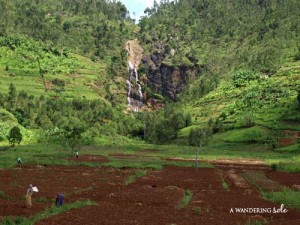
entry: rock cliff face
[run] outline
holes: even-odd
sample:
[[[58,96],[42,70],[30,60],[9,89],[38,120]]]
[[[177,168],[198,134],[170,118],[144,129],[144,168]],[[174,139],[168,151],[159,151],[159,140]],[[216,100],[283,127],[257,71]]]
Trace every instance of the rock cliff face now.
[[[163,63],[164,57],[163,53],[161,51],[157,51],[150,55],[143,55],[142,62],[146,64],[147,72],[147,86],[151,88],[154,92],[162,95],[174,101],[176,101],[179,95],[184,89],[188,81],[195,78],[201,72],[199,68],[190,68],[185,66],[181,66],[177,67],[167,65]]]
[[[131,40],[126,42],[125,47],[128,53],[129,73],[130,75],[127,80],[128,90],[128,94],[127,98],[128,104],[128,108],[134,110],[141,107],[144,103],[152,105],[152,102],[158,103],[155,98],[157,97],[149,96],[145,91],[144,85],[147,85],[153,92],[161,95],[173,101],[177,100],[180,94],[186,86],[189,80],[192,80],[201,73],[200,68],[184,66],[176,66],[178,67],[167,65],[164,61],[166,56],[163,44],[158,44],[156,50],[150,55],[143,54],[143,48],[139,45],[137,40]],[[140,79],[139,81],[139,75],[137,71],[142,62],[147,70],[142,72],[147,76]]]

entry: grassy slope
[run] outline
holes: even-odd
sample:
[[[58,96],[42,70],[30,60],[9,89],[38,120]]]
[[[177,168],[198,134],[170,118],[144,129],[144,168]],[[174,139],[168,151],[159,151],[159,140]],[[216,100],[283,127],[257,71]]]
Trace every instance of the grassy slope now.
[[[65,81],[66,86],[62,92],[58,93],[53,90],[57,87],[54,85],[52,90],[45,92],[42,81],[37,70],[25,67],[21,69],[10,67],[8,71],[5,70],[3,59],[0,58],[0,93],[8,93],[9,84],[12,83],[17,87],[17,91],[25,90],[29,95],[41,96],[39,95],[49,96],[53,96],[57,95],[61,97],[72,98],[83,97],[90,99],[104,98],[106,94],[106,91],[104,87],[105,82],[109,81],[109,77],[107,75],[107,67],[105,62],[92,62],[89,58],[76,54],[71,55],[78,60],[79,66],[76,74],[63,74],[55,75],[47,74],[45,75],[46,81],[50,81],[56,78]]]
[[[206,147],[213,156],[218,151],[219,156],[228,157],[233,157],[237,156],[246,157],[262,158],[269,163],[278,163],[283,170],[295,171],[300,169],[300,145],[295,139],[294,144],[287,146],[277,146],[274,153],[266,140],[272,131],[280,133],[281,137],[283,132],[300,132],[300,117],[299,108],[297,100],[297,92],[300,88],[300,62],[298,61],[286,65],[269,78],[251,82],[244,87],[240,88],[234,88],[231,84],[230,80],[223,80],[217,89],[216,89],[200,99],[192,100],[185,105],[185,110],[191,114],[193,119],[193,125],[183,129],[179,132],[178,141],[183,143],[187,143],[189,133],[192,128],[205,126],[210,118],[214,120],[218,118],[223,122],[224,131],[214,134]],[[254,126],[244,128],[243,123],[250,116],[254,123]],[[263,95],[254,96],[258,93],[266,93]],[[222,114],[226,115],[224,119],[220,117]],[[244,104],[248,101],[248,105]]]
[[[82,98],[91,100],[94,99],[101,99],[105,101],[108,94],[107,86],[109,85],[109,92],[115,94],[115,98],[118,98],[120,102],[126,103],[126,95],[115,93],[115,89],[120,93],[126,93],[126,84],[124,79],[122,76],[118,77],[119,81],[117,82],[110,77],[108,71],[109,59],[106,58],[100,61],[93,62],[90,58],[77,54],[70,54],[75,59],[78,66],[75,73],[71,74],[63,73],[52,75],[54,74],[45,74],[46,83],[57,79],[65,82],[65,87],[60,87],[54,84],[51,90],[45,91],[42,80],[36,67],[23,64],[13,59],[15,61],[11,65],[18,65],[17,67],[11,66],[6,71],[5,66],[8,59],[5,56],[6,47],[0,47],[0,52],[4,54],[0,58],[0,94],[7,94],[10,83],[13,83],[16,88],[17,92],[24,91],[30,96],[31,95],[38,97],[42,95],[46,97],[70,99],[77,98],[81,99]],[[39,132],[38,130],[26,129],[19,125],[17,120],[13,115],[2,108],[0,108],[0,136],[6,137],[10,129],[14,126],[18,125],[21,129],[23,136],[22,144],[35,143]],[[0,147],[8,145],[9,142],[0,140]],[[99,137],[99,142],[107,141],[105,138]],[[121,137],[120,138],[126,139],[126,137]]]
[[[266,79],[250,82],[246,87],[238,88],[233,88],[229,81],[222,81],[219,87],[202,98],[190,101],[185,107],[186,111],[190,112],[193,118],[193,127],[200,126],[207,123],[209,118],[216,119],[223,113],[226,115],[226,119],[223,120],[223,124],[234,129],[239,128],[245,116],[250,113],[256,125],[261,128],[256,129],[273,128],[283,130],[285,129],[290,130],[300,131],[299,113],[298,104],[296,99],[297,95],[297,91],[300,87],[300,63],[299,61],[280,69],[277,73]],[[262,98],[254,96],[252,99],[259,98],[257,101],[253,101],[250,106],[242,105],[246,100],[246,96],[260,91],[265,91],[267,94]],[[184,128],[179,134],[180,137],[186,137],[192,127]],[[235,133],[242,138],[240,140],[236,140],[237,142],[245,140],[239,132],[243,132],[243,129]],[[281,92],[283,89],[285,93],[277,97],[275,91]],[[292,124],[288,121],[295,120]],[[228,131],[231,136],[233,131]],[[239,137],[231,137],[236,139]]]

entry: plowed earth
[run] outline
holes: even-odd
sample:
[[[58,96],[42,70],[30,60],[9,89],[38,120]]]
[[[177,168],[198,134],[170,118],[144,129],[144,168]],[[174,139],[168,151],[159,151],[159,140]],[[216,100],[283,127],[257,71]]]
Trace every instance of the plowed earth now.
[[[80,157],[76,158],[77,157],[68,158],[67,160],[71,161],[80,162],[103,162],[101,163],[105,162],[109,162],[109,161],[106,157],[94,155],[80,155]]]
[[[228,181],[230,190],[225,190],[222,186],[222,179],[228,170],[201,168],[168,167],[158,171],[149,170],[146,176],[137,179],[135,183],[128,185],[124,184],[127,177],[135,173],[133,169],[96,168],[77,166],[68,167],[64,166],[53,166],[43,167],[32,166],[28,167],[16,168],[6,170],[0,170],[0,190],[4,191],[11,199],[0,198],[0,217],[7,216],[21,216],[30,217],[50,206],[58,192],[64,193],[66,204],[78,200],[85,200],[89,199],[97,203],[97,205],[77,209],[37,222],[38,225],[131,225],[169,225],[173,224],[180,225],[206,224],[215,225],[239,225],[246,224],[251,221],[268,219],[269,224],[300,224],[300,211],[293,210],[288,208],[288,212],[275,214],[271,213],[230,213],[231,208],[279,208],[280,206],[263,199],[255,187],[250,184],[246,187],[240,186],[233,182]],[[40,192],[33,195],[33,206],[30,210],[24,207],[24,196],[29,183],[37,186]],[[192,199],[186,207],[179,210],[178,206],[188,188],[193,194]],[[230,172],[236,175],[226,179],[234,179],[239,176],[241,171]],[[298,178],[300,174],[292,174],[289,179]],[[42,197],[47,198],[48,202],[38,200]],[[277,172],[272,172],[275,178]]]

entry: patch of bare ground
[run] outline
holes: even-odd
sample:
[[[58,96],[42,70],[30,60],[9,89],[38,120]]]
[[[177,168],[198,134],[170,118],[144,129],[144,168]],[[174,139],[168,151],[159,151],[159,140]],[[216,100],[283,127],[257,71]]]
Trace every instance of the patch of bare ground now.
[[[156,149],[142,149],[144,150],[140,150],[139,153],[155,153],[160,151]]]
[[[264,173],[260,171],[245,171],[247,172],[243,172],[242,176],[249,182],[253,184],[259,189],[263,191],[281,191],[283,190],[285,186],[280,184],[279,183],[268,178],[265,173]]]
[[[109,161],[106,157],[102,156],[94,155],[80,155],[77,159],[76,157],[68,158],[66,159],[70,161],[81,162],[100,162],[102,163],[109,162]]]
[[[136,39],[132,40],[130,40],[126,42],[125,48],[128,52],[128,58],[131,62],[134,67],[134,68],[138,68],[138,67],[141,62],[142,57],[143,55],[143,51],[144,51],[142,47],[141,47]]]
[[[272,171],[267,174],[267,175],[269,178],[281,184],[291,188],[297,191],[300,191],[300,174],[299,172],[295,173],[291,173],[278,171],[274,172],[275,171]]]
[[[265,165],[263,161],[262,160],[254,159],[236,158],[234,159],[225,159],[207,160],[202,160],[205,162],[220,163],[229,164],[233,164],[250,165]],[[176,157],[172,158],[166,158],[166,160],[183,161],[195,161],[195,159],[193,158],[185,158]]]
[[[226,181],[230,184],[231,184],[230,186],[234,185],[239,188],[248,189],[250,189],[250,186],[246,180],[238,173],[233,169],[229,169],[231,170],[226,171],[224,176]]]
[[[223,159],[213,160],[214,163],[221,163],[232,164],[249,165],[265,165],[263,161],[262,160],[254,159],[247,159],[241,158],[237,158],[235,159]]]
[[[300,136],[300,132],[298,131],[285,130],[281,132],[282,136],[285,136],[280,138],[279,138],[278,142],[279,146],[287,146],[296,143],[297,140]],[[297,125],[300,124],[299,122],[293,121],[286,121],[287,124]]]
[[[93,168],[82,166],[75,167],[55,166],[43,168],[36,167],[4,170],[0,170],[0,190],[11,196],[11,200],[0,199],[0,205],[6,207],[0,207],[0,216],[14,216],[18,215],[29,217],[52,205],[52,202],[41,203],[36,200],[40,197],[53,199],[59,191],[66,195],[66,204],[78,200],[84,200],[89,199],[97,203],[97,205],[77,209],[37,222],[36,225],[93,225],[97,224],[106,225],[154,225],[166,225],[170,224],[185,225],[194,225],[198,224],[209,225],[231,225],[246,224],[249,220],[253,220],[258,217],[272,221],[272,224],[300,224],[300,212],[290,209],[287,214],[274,214],[230,213],[230,209],[241,208],[279,208],[279,206],[263,199],[253,186],[246,188],[253,191],[245,194],[246,189],[235,185],[230,186],[229,191],[222,188],[221,169],[174,167],[168,167],[158,171],[148,171],[147,176],[138,178],[135,183],[124,185],[125,178],[134,173],[135,169]],[[39,187],[40,193],[33,195],[33,209],[27,209],[23,207],[25,201],[21,197],[25,194],[27,185],[31,183]],[[187,189],[192,191],[193,197],[187,206],[182,209],[178,209],[178,205],[182,199]]]
[[[207,160],[200,160],[199,163],[204,162],[206,162],[212,164],[217,168],[224,169],[224,170],[228,169],[245,170],[258,170],[269,171],[271,170],[269,166],[265,164],[262,160],[252,159],[237,158],[235,159],[227,159]],[[174,161],[181,161],[190,162],[195,161],[195,159],[177,158],[165,158],[165,160]]]
[[[157,157],[148,156],[146,155],[130,154],[125,154],[119,153],[117,154],[109,154],[109,156],[120,159],[149,159],[147,160],[152,159],[157,159]]]

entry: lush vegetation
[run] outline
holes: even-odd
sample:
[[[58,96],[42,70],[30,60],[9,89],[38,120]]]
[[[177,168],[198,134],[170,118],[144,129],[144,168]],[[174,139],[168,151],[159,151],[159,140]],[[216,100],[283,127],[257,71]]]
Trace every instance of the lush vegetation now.
[[[147,16],[143,17],[136,26],[128,15],[126,7],[121,2],[100,0],[86,1],[75,1],[71,4],[66,0],[35,1],[23,0],[8,1],[0,0],[0,144],[4,146],[20,144],[17,148],[42,144],[59,145],[59,150],[80,148],[80,146],[106,144],[128,144],[133,146],[142,146],[147,143],[154,144],[172,144],[174,150],[163,151],[160,156],[181,155],[185,158],[194,157],[197,150],[189,145],[204,146],[205,151],[198,152],[201,157],[258,157],[278,166],[280,170],[299,171],[299,143],[295,135],[300,131],[299,34],[298,12],[300,7],[299,1],[260,0],[243,1],[199,0],[163,1],[146,10]],[[163,108],[153,111],[150,106],[141,112],[133,112],[126,110],[126,101],[127,53],[124,49],[125,41],[138,38],[147,55],[158,51],[162,56],[162,63],[171,67],[197,68],[196,79],[189,79],[184,91],[176,103],[168,101],[147,87],[142,87],[143,92],[164,101]],[[141,65],[140,74],[142,79],[146,80],[147,70],[146,65]],[[160,167],[165,163],[155,160],[147,165]],[[181,148],[192,148],[191,153],[182,155]],[[123,163],[116,160],[107,165],[119,167]],[[147,167],[144,162],[137,162],[135,166],[139,168]],[[290,141],[288,147],[282,144],[286,138]],[[242,148],[246,150],[237,153]]]
[[[252,0],[248,1],[240,0],[235,1],[209,0],[188,0],[172,1],[166,0],[158,4],[154,0],[154,6],[145,10],[148,16],[143,17],[140,21],[141,32],[140,37],[144,44],[144,48],[150,53],[156,51],[163,52],[164,64],[182,67],[201,67],[202,75],[198,82],[193,82],[187,92],[186,100],[192,95],[201,97],[216,86],[219,77],[224,77],[230,72],[239,69],[252,70],[268,74],[272,74],[286,62],[299,60],[299,41],[300,30],[297,22],[300,3],[296,0],[285,1],[271,0]]]
[[[300,198],[299,192],[291,190],[292,189],[287,188],[280,192],[262,192],[263,197],[271,201],[275,202],[279,204],[283,204],[292,208],[300,209],[300,205],[299,196]]]
[[[137,24],[129,17],[126,7],[118,1],[96,0],[34,0],[0,0],[0,168],[10,168],[17,165],[17,159],[21,158],[23,164],[58,165],[127,168],[135,168],[136,172],[125,179],[125,185],[130,185],[140,177],[147,175],[148,170],[161,169],[166,166],[214,167],[210,164],[202,161],[219,159],[248,158],[262,160],[274,170],[300,172],[300,41],[300,29],[299,20],[300,0],[237,0],[233,1],[215,0],[163,0],[159,5],[155,0],[153,7],[145,10],[146,15]],[[178,102],[172,102],[146,85],[141,87],[145,106],[141,112],[130,111],[126,106],[128,72],[127,67],[128,53],[124,48],[127,40],[138,39],[146,54],[171,69],[195,70],[197,74],[182,74],[187,77],[184,91],[178,94]],[[29,218],[17,217],[2,217],[2,224],[33,224],[48,217],[76,208],[94,205],[92,201],[79,201],[58,207],[51,207]],[[299,193],[286,188],[281,192],[261,192],[265,198],[278,203],[283,203],[290,207],[299,208]],[[75,156],[77,150],[82,154],[97,155],[106,158],[109,162],[76,162],[67,159]],[[147,84],[148,65],[142,62],[139,69],[140,81],[133,84]],[[183,198],[177,208],[182,209],[192,200],[193,192],[185,189]],[[0,198],[9,200],[13,198],[0,189]],[[222,186],[227,191],[229,187],[221,174]],[[178,77],[172,77],[169,83],[175,87]],[[52,200],[42,197],[36,201],[47,202]],[[200,214],[201,208],[195,207],[195,213]],[[180,158],[185,160],[174,161],[169,158]]]
[[[28,0],[19,0],[9,1],[1,0],[0,5],[1,16],[0,35],[20,34],[25,35],[44,42],[50,41],[58,46],[64,47],[68,47],[81,53],[96,57],[107,57],[107,53],[111,53],[114,50],[120,52],[123,44],[124,37],[127,38],[132,31],[132,24],[126,8],[122,3],[113,1],[97,0],[91,1],[87,0],[81,1],[78,0],[71,2],[67,0],[34,1]]]

